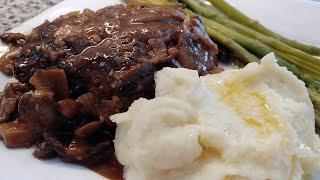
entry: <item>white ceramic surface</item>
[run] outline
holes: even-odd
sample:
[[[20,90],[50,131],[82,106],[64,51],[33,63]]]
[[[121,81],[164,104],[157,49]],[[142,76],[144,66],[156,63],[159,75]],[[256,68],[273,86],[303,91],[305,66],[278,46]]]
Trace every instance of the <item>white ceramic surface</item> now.
[[[232,4],[245,13],[258,20],[263,24],[276,32],[293,39],[320,46],[320,2],[305,0],[227,0]],[[0,180],[19,180],[23,179],[28,180],[30,179],[35,180],[68,180],[72,179],[83,180],[105,179],[91,171],[79,166],[63,163],[58,159],[47,161],[41,161],[32,157],[32,148],[28,149],[7,150],[0,142]],[[46,19],[52,20],[62,14],[72,11],[88,8],[95,10],[108,5],[121,2],[117,0],[66,0],[53,7],[13,29],[12,32],[29,32],[31,28],[39,25]],[[0,89],[4,87],[5,83],[11,79],[0,74]],[[320,175],[316,175],[311,179],[320,179]],[[3,48],[0,43],[0,55]]]

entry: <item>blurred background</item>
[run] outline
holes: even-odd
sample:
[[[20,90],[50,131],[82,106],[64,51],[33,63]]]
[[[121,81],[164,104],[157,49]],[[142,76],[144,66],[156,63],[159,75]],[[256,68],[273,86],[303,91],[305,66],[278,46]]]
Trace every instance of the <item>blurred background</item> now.
[[[62,0],[0,0],[0,34],[9,30],[18,25],[24,21],[32,17],[46,9],[52,6],[61,1]]]

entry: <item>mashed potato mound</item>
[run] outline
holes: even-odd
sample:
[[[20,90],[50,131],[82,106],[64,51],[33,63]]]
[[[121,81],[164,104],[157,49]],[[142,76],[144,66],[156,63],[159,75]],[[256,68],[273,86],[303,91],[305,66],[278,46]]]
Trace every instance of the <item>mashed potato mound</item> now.
[[[242,69],[227,70],[219,74],[199,77],[197,71],[182,69],[165,68],[156,74],[156,98],[149,100],[142,98],[134,102],[127,112],[111,116],[111,120],[117,123],[115,143],[116,155],[119,161],[125,167],[124,178],[130,180],[146,180],[161,179],[165,180],[178,179],[200,180],[225,179],[251,179],[255,180],[272,179],[301,179],[304,174],[309,174],[320,169],[320,139],[315,133],[314,110],[303,82],[299,80],[285,68],[279,67],[273,54],[269,54],[261,60],[261,64],[251,63]]]

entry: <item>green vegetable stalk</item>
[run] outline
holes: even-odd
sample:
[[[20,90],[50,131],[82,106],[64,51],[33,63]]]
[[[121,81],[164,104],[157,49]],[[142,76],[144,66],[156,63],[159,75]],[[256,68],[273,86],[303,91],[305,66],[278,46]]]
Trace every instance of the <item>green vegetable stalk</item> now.
[[[229,37],[231,36],[228,36],[228,33],[222,33],[221,29],[214,27],[216,26],[211,26],[208,24],[207,23],[209,23],[208,20],[206,23],[206,30],[209,36],[215,41],[223,45],[231,50],[236,56],[242,60],[247,63],[254,62],[259,62],[259,59],[254,55],[253,55],[249,52],[243,47],[239,44],[233,40],[234,39]],[[188,15],[193,16],[197,15],[195,14],[191,11],[187,9],[185,11]]]
[[[315,110],[315,114],[316,124],[319,129],[320,127],[320,94],[316,91],[312,89],[309,88],[308,91],[312,102]]]
[[[212,39],[219,43],[224,45],[224,46],[229,48],[236,56],[242,60],[247,63],[254,62],[259,62],[259,59],[254,55],[247,51],[247,50],[237,43],[230,38],[226,36],[218,31],[210,27],[206,27],[207,32]]]
[[[287,60],[288,59],[295,60],[294,56],[287,55],[278,51],[277,51],[258,41],[252,38],[248,37],[245,36],[223,25],[209,19],[205,18],[203,18],[204,21],[207,27],[209,26],[210,27],[229,37],[233,40],[241,45],[250,52],[256,55],[260,58],[271,52],[275,52],[276,53],[282,58]],[[304,80],[308,80],[308,84],[310,83],[310,79],[312,79],[308,76],[305,76],[309,78],[304,78],[306,77],[301,75],[304,75],[299,71],[300,72],[295,74],[301,79]],[[293,68],[289,68],[293,65],[289,63],[284,63],[281,65],[291,65],[290,67],[286,67],[290,70]],[[315,77],[318,73],[319,72],[315,72]],[[295,72],[299,69],[295,68]]]
[[[320,48],[314,46],[308,45],[303,44],[293,40],[291,40],[273,32],[267,28],[261,25],[258,21],[254,20],[242,13],[232,6],[223,0],[209,0],[212,4],[226,15],[231,19],[239,23],[257,31],[263,34],[274,38],[293,47],[301,50],[312,55],[319,56],[320,56]]]
[[[210,27],[220,32],[229,37],[241,45],[249,51],[255,54],[259,57],[262,57],[271,52],[271,49],[267,46],[254,39],[250,38],[247,37],[223,25],[219,23],[204,17],[202,18],[206,26],[206,27]]]
[[[251,54],[252,53],[256,55],[260,58],[271,52],[275,52],[278,57],[279,61],[278,63],[282,66],[285,66],[289,70],[293,72],[297,77],[305,82],[306,86],[310,88],[314,88],[320,91],[320,84],[316,81],[310,77],[310,75],[303,73],[294,65],[287,61],[293,61],[299,64],[304,67],[296,57],[283,53],[268,46],[255,39],[246,36],[240,33],[217,22],[207,18],[203,18],[206,26],[206,29],[210,37],[219,43],[223,45],[228,48],[238,56],[239,58],[247,63],[252,62],[258,62],[259,60],[257,57]],[[173,3],[163,0],[158,1],[151,1],[154,3],[170,4]],[[312,75],[320,77],[319,72],[315,71],[311,68]],[[186,9],[186,13],[191,16],[197,15],[190,10]],[[148,0],[146,0],[139,0],[144,2]]]
[[[220,12],[216,11],[212,6],[205,5],[197,0],[179,0],[186,4],[190,8],[197,13],[215,21],[246,36],[250,37],[259,41],[267,45],[272,48],[282,52],[285,54],[289,54],[297,58],[291,59],[293,58],[287,58],[287,60],[301,68],[307,69],[305,70],[316,79],[320,81],[320,73],[316,72],[316,76],[312,71],[314,69],[320,69],[320,60],[312,56],[297,49],[291,47],[273,38],[267,36],[249,28],[235,22],[231,20]]]

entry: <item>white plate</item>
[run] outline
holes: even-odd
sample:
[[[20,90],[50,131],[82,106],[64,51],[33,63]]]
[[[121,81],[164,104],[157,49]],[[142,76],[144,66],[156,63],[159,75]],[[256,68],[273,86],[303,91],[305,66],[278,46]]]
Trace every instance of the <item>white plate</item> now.
[[[257,1],[249,0],[227,0],[248,15],[258,20],[263,24],[276,32],[293,39],[307,43],[320,46],[320,2],[305,0],[261,0]],[[102,179],[104,178],[85,168],[79,166],[63,163],[58,159],[47,161],[41,161],[32,157],[32,149],[23,149],[9,150],[5,148],[1,141],[0,146],[0,180],[28,179],[37,180],[60,180],[67,179],[88,180]],[[95,10],[111,4],[120,3],[120,0],[70,0],[66,0],[53,7],[13,29],[12,32],[29,32],[32,28],[41,24],[46,19],[52,20],[65,13],[76,10],[81,10],[85,8],[89,8]],[[0,74],[0,88],[3,88],[6,83],[11,79]],[[312,179],[320,179],[319,173]],[[0,50],[1,52],[1,43]]]

